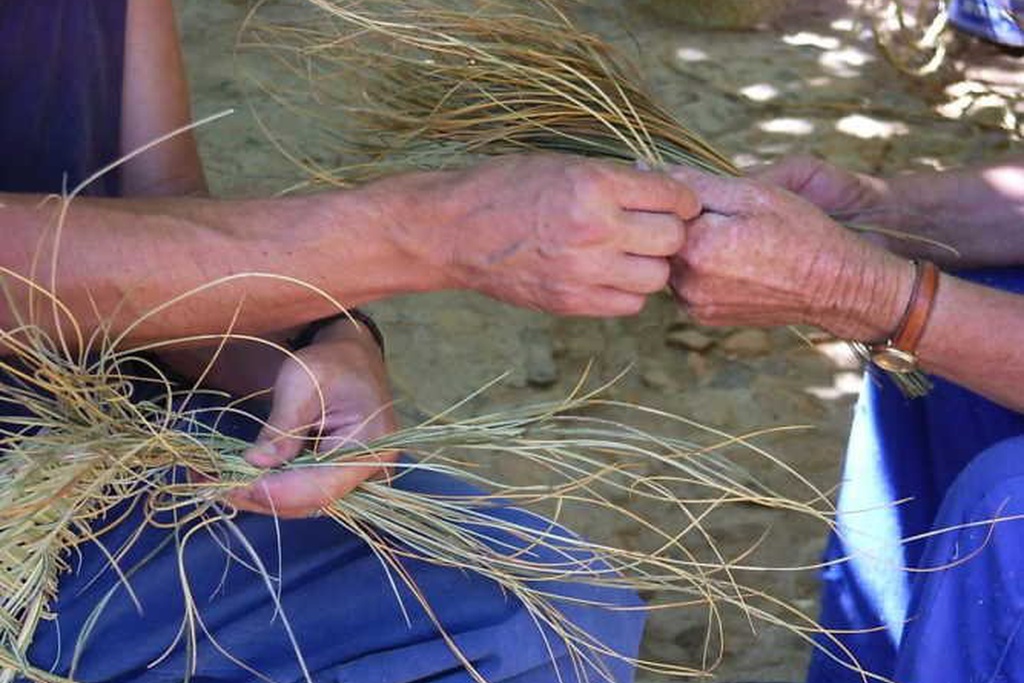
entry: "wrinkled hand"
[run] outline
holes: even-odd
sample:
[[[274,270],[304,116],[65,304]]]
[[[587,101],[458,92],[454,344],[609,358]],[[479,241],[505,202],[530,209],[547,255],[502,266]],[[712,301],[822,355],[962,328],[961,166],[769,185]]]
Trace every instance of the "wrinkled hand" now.
[[[793,193],[812,203],[836,220],[847,222],[865,221],[869,222],[886,217],[881,215],[886,194],[884,181],[875,177],[853,173],[812,156],[793,156],[753,173],[752,178],[760,182],[778,186]]]
[[[787,324],[812,324],[849,339],[883,338],[897,323],[913,279],[912,265],[876,247],[843,228],[817,208],[788,192],[748,180],[716,177],[682,167],[673,171],[673,176],[694,189],[704,206],[704,214],[687,224],[686,244],[674,258],[671,284],[680,301],[698,322],[709,325],[769,326]]]
[[[313,445],[321,453],[350,442],[365,442],[394,430],[396,426],[383,358],[371,334],[360,325],[342,319],[320,332],[313,344],[285,360],[276,379],[272,397],[272,408],[265,427],[245,456],[249,462],[260,467],[272,467],[283,464]],[[266,474],[249,487],[233,491],[229,496],[230,502],[241,509],[286,517],[301,517],[313,514],[332,501],[344,495],[364,480],[382,472],[384,464],[397,459],[397,453],[386,452],[367,457],[365,465],[323,466]]]
[[[669,275],[668,258],[683,245],[684,221],[697,215],[701,207],[691,191],[665,174],[639,171],[624,165],[559,155],[508,156],[447,176],[443,190],[451,213],[446,222],[451,227],[448,262],[460,285],[513,304],[567,315],[612,316],[636,314],[642,308],[647,295],[665,288]]]

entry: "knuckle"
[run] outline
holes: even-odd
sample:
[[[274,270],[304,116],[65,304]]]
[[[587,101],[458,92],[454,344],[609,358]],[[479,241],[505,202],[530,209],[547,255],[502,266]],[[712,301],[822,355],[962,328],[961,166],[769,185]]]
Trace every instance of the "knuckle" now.
[[[603,173],[600,166],[592,161],[582,160],[573,160],[566,165],[565,170],[566,176],[575,191],[585,194],[594,191],[595,188],[601,184]]]
[[[543,297],[544,307],[551,312],[558,314],[564,314],[571,313],[575,304],[577,303],[578,296],[571,287],[563,282],[550,282],[544,285]]]
[[[324,373],[325,363],[321,353],[314,346],[308,349],[304,349],[295,355],[289,355],[283,362],[281,370],[282,377],[286,372],[290,376],[307,379],[320,377]]]
[[[737,204],[742,213],[748,213],[756,211],[765,202],[765,193],[762,187],[755,185],[751,182],[743,179],[738,185]]]
[[[603,219],[588,205],[580,203],[571,207],[569,215],[570,219],[566,226],[566,242],[572,245],[590,244],[601,241],[607,237],[612,231],[610,227],[610,221]]]

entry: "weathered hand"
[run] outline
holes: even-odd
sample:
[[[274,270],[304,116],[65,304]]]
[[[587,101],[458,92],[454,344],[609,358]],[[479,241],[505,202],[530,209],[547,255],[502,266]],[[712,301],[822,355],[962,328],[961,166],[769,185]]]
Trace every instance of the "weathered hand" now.
[[[284,362],[276,379],[268,423],[246,455],[247,460],[260,467],[272,467],[285,463],[307,448],[314,447],[321,453],[349,442],[364,442],[394,430],[396,424],[383,359],[373,336],[360,325],[343,320],[321,331],[312,344]],[[288,517],[308,516],[345,494],[364,480],[381,472],[385,464],[396,459],[398,453],[382,452],[367,458],[364,465],[321,466],[267,474],[249,487],[232,492],[228,500],[241,509]]]
[[[456,286],[469,288],[510,303],[560,314],[599,316],[633,315],[642,308],[646,295],[664,288],[669,276],[668,258],[681,247],[685,220],[698,215],[700,207],[691,190],[665,174],[639,171],[623,165],[559,155],[506,156],[467,170],[434,177],[427,197],[437,198],[416,207],[422,220],[424,212],[437,212],[431,223],[444,226],[424,248],[442,255]]]
[[[907,299],[913,278],[913,266],[847,231],[812,205],[785,191],[747,180],[716,177],[680,167],[672,175],[694,189],[704,206],[704,214],[687,224],[686,244],[673,260],[672,286],[680,301],[701,324],[765,326],[802,323],[813,324],[850,339],[881,338],[895,327]]]
[[[861,221],[872,223],[885,218],[882,214],[884,208],[886,191],[884,181],[875,177],[853,173],[812,156],[793,156],[760,170],[752,175],[755,180],[783,188],[812,203],[836,220],[852,222]]]

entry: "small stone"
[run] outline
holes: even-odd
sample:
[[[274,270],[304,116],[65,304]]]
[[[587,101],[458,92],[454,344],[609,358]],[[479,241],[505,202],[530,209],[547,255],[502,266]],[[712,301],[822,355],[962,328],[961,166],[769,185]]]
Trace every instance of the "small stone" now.
[[[522,341],[525,347],[525,363],[526,381],[528,385],[539,388],[547,388],[557,383],[559,376],[558,368],[554,356],[554,349],[550,335],[547,330],[528,328],[522,333]]]
[[[722,363],[710,380],[709,386],[716,389],[733,390],[739,389],[744,391],[749,390],[756,377],[756,373],[750,366],[743,362],[730,360]]]
[[[557,338],[552,341],[552,353],[555,358],[565,357],[569,350],[568,346],[564,340],[560,338]]]
[[[670,329],[673,331],[678,329],[691,327],[696,323],[685,308],[676,306],[674,319]]]
[[[650,368],[642,373],[641,378],[641,382],[649,388],[659,390],[666,390],[674,387],[675,383],[671,375],[661,368]]]
[[[710,376],[711,370],[707,358],[695,352],[691,352],[687,354],[686,361],[687,366],[697,380],[701,383],[706,382]]]
[[[733,333],[721,342],[721,348],[726,354],[734,356],[753,357],[767,355],[772,349],[771,339],[766,331],[754,329],[749,329]]]
[[[691,329],[680,329],[669,332],[666,336],[666,343],[670,346],[700,353],[707,351],[715,344],[715,340],[699,331]]]
[[[973,110],[968,113],[972,120],[982,125],[994,128],[999,128],[1006,125],[1007,118],[1012,110],[1010,106],[1006,101],[997,96],[992,98],[982,98],[985,100],[979,104],[975,104]]]

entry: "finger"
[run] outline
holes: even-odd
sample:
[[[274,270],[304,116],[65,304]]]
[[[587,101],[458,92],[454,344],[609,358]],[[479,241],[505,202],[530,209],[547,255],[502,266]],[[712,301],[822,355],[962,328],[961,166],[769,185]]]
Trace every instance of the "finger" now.
[[[671,168],[670,175],[679,181],[688,185],[699,198],[705,212],[712,212],[730,215],[736,214],[741,212],[751,191],[751,184],[744,179],[718,176],[687,167],[679,166]]]
[[[707,255],[708,238],[721,234],[742,219],[725,212],[716,212],[710,211],[703,214],[698,218],[687,223],[686,228],[687,239],[682,247],[670,260],[670,264],[674,269],[680,266],[689,267],[691,258],[698,258],[700,254]],[[722,249],[720,245],[715,249]]]
[[[397,458],[397,453],[389,451],[366,457],[357,462],[301,468],[264,475],[251,486],[231,492],[228,497],[228,501],[240,509],[287,518],[305,517],[315,514],[349,492],[364,481],[385,471],[386,465]]]
[[[572,311],[573,315],[592,317],[616,317],[637,315],[642,311],[647,299],[646,295],[631,292],[611,287],[595,287],[590,292],[585,302]]]
[[[682,247],[685,241],[685,222],[676,215],[631,210],[626,212],[621,231],[621,245],[626,252],[639,256],[667,257],[677,253]]]
[[[670,273],[670,266],[668,258],[662,257],[645,257],[630,255],[624,255],[607,266],[604,274],[605,280],[603,284],[618,291],[633,294],[647,295],[662,290],[667,284]]]
[[[396,431],[398,424],[393,405],[389,402],[380,405],[376,404],[379,398],[366,396],[359,403],[361,407],[353,407],[354,413],[344,412],[335,416],[328,416],[324,424],[324,433],[317,441],[317,451],[322,455],[329,454],[333,451],[352,446],[363,448],[370,442],[377,438]]]
[[[775,185],[791,191],[799,193],[800,189],[806,186],[814,175],[820,170],[822,163],[819,159],[806,155],[801,155],[786,158],[776,163],[753,169],[749,173],[750,177],[755,179],[759,182]]]
[[[649,172],[626,168],[617,168],[612,186],[615,198],[621,207],[625,209],[658,213],[671,213],[687,221],[701,213],[701,203],[691,188],[666,174],[657,172]]]
[[[309,437],[312,431],[322,423],[323,411],[323,401],[314,381],[304,368],[290,368],[283,371],[274,389],[271,412],[253,445],[245,454],[246,460],[259,467],[275,467],[294,458],[313,443]]]

